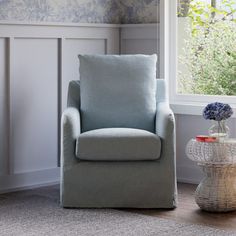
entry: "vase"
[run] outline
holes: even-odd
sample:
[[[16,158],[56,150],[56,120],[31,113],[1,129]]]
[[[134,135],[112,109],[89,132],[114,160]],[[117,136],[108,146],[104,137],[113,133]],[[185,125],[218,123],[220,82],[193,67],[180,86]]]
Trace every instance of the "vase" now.
[[[210,136],[215,137],[219,139],[221,139],[228,138],[229,136],[229,128],[226,124],[225,120],[220,120],[222,121],[214,121],[214,124],[210,127],[208,131]]]

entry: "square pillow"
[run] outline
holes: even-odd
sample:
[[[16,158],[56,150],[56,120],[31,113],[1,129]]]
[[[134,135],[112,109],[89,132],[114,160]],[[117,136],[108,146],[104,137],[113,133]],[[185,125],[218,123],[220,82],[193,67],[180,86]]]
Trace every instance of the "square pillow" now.
[[[102,128],[112,128],[116,127],[127,128],[136,128],[154,132],[155,125],[156,103],[156,69],[157,55],[79,55],[80,65],[81,100],[82,132]]]

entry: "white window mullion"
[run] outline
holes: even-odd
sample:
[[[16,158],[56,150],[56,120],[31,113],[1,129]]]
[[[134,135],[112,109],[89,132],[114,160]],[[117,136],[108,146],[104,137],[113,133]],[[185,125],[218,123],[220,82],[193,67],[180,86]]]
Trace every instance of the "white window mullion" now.
[[[186,114],[201,115],[202,108],[208,103],[217,101],[222,102],[228,103],[234,108],[236,114],[236,101],[236,96],[203,95],[181,94],[177,94],[177,66],[178,62],[177,41],[178,37],[177,36],[178,32],[177,21],[177,0],[160,0],[160,62],[161,72],[161,77],[162,77],[168,80],[168,84],[170,100],[173,110],[179,113]],[[235,113],[234,116],[236,117]]]

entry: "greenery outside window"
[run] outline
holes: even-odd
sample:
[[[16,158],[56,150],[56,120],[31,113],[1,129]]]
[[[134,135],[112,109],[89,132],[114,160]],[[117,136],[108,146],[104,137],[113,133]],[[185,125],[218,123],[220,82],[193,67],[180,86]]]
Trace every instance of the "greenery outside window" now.
[[[177,86],[177,94],[194,94],[211,95],[236,96],[236,0],[180,0],[178,4],[178,8],[177,12],[178,16],[178,25],[177,29],[178,39]]]

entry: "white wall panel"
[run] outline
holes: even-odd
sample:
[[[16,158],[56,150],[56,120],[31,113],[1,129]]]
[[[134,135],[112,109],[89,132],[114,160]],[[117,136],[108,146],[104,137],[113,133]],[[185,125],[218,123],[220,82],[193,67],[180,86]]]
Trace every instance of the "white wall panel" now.
[[[58,64],[58,53],[57,55],[58,44],[57,39],[34,39],[18,38],[14,40],[12,68],[11,89],[11,156],[13,167],[13,172],[16,173],[28,172],[37,170],[53,168],[57,166],[57,145],[58,137],[57,133],[58,125],[57,102]]]
[[[160,54],[159,37],[159,24],[139,24],[137,25],[126,25],[122,26],[121,31],[121,53],[124,54],[155,54],[159,55]],[[160,59],[158,56],[157,69],[157,77],[159,77],[160,65]]]
[[[106,54],[107,48],[106,49],[107,42],[106,44],[107,39],[65,39],[63,45],[63,51],[62,55],[63,59],[63,65],[62,72],[63,70],[62,79],[62,110],[64,110],[66,106],[67,94],[69,81],[74,80],[79,80],[79,62],[78,55],[81,54]]]
[[[5,38],[0,38],[0,175],[6,174],[7,173],[8,155],[8,129],[7,114],[8,116],[7,105],[8,101],[7,96],[8,96],[7,91],[8,93],[7,84],[7,39]]]
[[[158,44],[157,40],[151,39],[126,39],[124,40],[123,41],[123,53],[126,54],[134,54],[138,53],[143,54],[150,54],[157,53],[158,51]]]
[[[79,61],[77,57],[78,54],[118,54],[120,48],[119,25],[99,24],[54,24],[42,23],[38,24],[16,23],[9,23],[0,23],[0,30],[1,34],[0,41],[0,192],[11,191],[15,189],[23,188],[54,183],[59,181],[59,169],[57,165],[60,147],[59,142],[60,120],[62,105],[65,106],[68,86],[68,81],[79,79]]]

